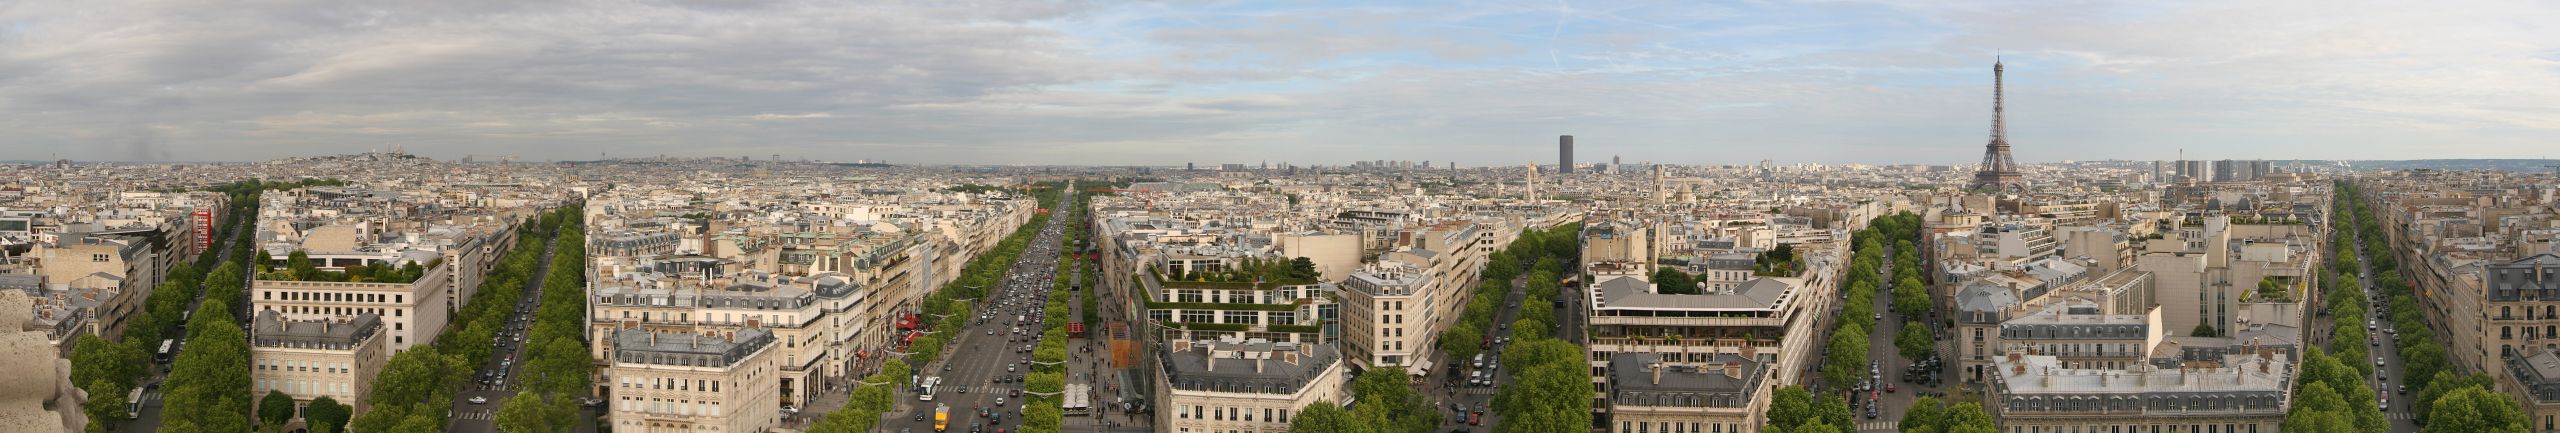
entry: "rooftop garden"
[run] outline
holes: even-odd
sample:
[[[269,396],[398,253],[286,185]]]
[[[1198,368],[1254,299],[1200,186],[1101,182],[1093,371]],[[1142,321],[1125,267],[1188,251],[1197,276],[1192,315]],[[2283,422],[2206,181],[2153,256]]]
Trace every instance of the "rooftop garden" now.
[[[411,284],[425,274],[426,270],[441,264],[442,257],[424,265],[414,262],[395,267],[383,261],[372,261],[366,266],[349,267],[337,272],[318,269],[304,251],[297,250],[290,254],[283,268],[272,268],[269,264],[275,263],[270,254],[260,251],[257,279],[275,281],[337,282]]]
[[[1312,261],[1304,257],[1288,260],[1245,258],[1233,269],[1166,273],[1162,271],[1152,271],[1160,282],[1167,288],[1249,290],[1265,290],[1288,286],[1318,284],[1318,274]]]
[[[1754,276],[1785,277],[1792,277],[1800,274],[1803,267],[1803,259],[1800,255],[1796,254],[1792,244],[1780,243],[1776,248],[1762,253],[1755,257]]]
[[[2261,279],[2258,283],[2256,289],[2249,292],[2244,297],[2243,302],[2291,302],[2297,299],[2295,295],[2301,288],[2296,286],[2300,283],[2297,278],[2284,276],[2269,276]]]

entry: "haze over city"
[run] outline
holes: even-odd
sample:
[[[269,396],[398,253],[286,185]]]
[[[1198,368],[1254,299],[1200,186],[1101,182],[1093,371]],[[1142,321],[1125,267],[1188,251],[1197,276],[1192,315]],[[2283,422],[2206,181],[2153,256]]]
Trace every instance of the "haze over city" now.
[[[0,325],[0,420],[6,433],[1480,433],[2560,433],[2560,158],[2560,1],[2156,1],[1276,2],[670,0],[0,0]]]
[[[1308,165],[1379,159],[1453,161],[1469,167],[1550,159],[1554,135],[1577,135],[1586,156],[1670,163],[1970,163],[1987,132],[1992,61],[2006,61],[2011,139],[2022,162],[2111,159],[2274,159],[2543,158],[2560,132],[2559,4],[2532,1],[2030,2],[999,2],[681,1],[647,2],[251,2],[26,0],[0,7],[0,160],[244,161],[400,147],[431,158],[508,155],[535,161],[647,156],[746,156],[936,164],[1152,164],[1273,161]]]

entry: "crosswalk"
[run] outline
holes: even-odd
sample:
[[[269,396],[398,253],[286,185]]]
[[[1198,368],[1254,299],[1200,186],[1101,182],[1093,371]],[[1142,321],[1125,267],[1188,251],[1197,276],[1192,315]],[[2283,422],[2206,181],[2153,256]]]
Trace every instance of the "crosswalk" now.
[[[463,412],[456,415],[456,419],[469,420],[492,420],[494,415],[494,410],[482,409]]]
[[[2414,413],[2410,412],[2394,412],[2392,413],[2386,413],[2387,417],[2392,420],[2414,420]]]
[[[1873,431],[1898,431],[1898,421],[1873,421],[1871,422],[1859,422],[1857,430],[1862,432]]]
[[[1018,388],[1009,386],[981,385],[971,385],[967,386],[955,385],[939,385],[934,387],[936,396],[980,394],[989,393],[1007,393]],[[966,394],[959,394],[963,388],[967,389]]]

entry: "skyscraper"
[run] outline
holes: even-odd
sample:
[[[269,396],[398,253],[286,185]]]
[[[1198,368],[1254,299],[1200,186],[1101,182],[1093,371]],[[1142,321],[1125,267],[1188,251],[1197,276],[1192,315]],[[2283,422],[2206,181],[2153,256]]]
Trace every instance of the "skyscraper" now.
[[[1571,174],[1574,172],[1573,161],[1573,137],[1570,135],[1561,135],[1560,139],[1559,149],[1560,159],[1558,174]]]
[[[2003,79],[2004,67],[2002,63],[1995,61],[1995,92],[1994,115],[1990,138],[1983,161],[1970,187],[1978,189],[1999,190],[2003,191],[2021,189],[2024,185],[2023,176],[2017,169],[2011,155],[2011,146],[2005,139]]]

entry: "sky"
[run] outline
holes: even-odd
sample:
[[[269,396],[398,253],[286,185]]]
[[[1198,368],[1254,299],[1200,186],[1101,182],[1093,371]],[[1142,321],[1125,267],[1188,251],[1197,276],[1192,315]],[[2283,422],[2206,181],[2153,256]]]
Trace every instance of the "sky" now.
[[[2560,24],[2560,1],[2049,1],[1225,2],[652,0],[606,1],[486,0],[0,0],[0,160],[243,161],[394,149],[441,159],[587,160],[601,157],[710,156],[933,164],[1341,164],[1358,160],[1425,160],[1471,166],[1555,163],[1557,135],[1575,135],[1578,162],[1749,163],[1978,163],[1989,134],[1994,59],[2006,64],[2008,134],[2019,162],[2114,159],[2302,159],[2533,158],[2560,155]]]

